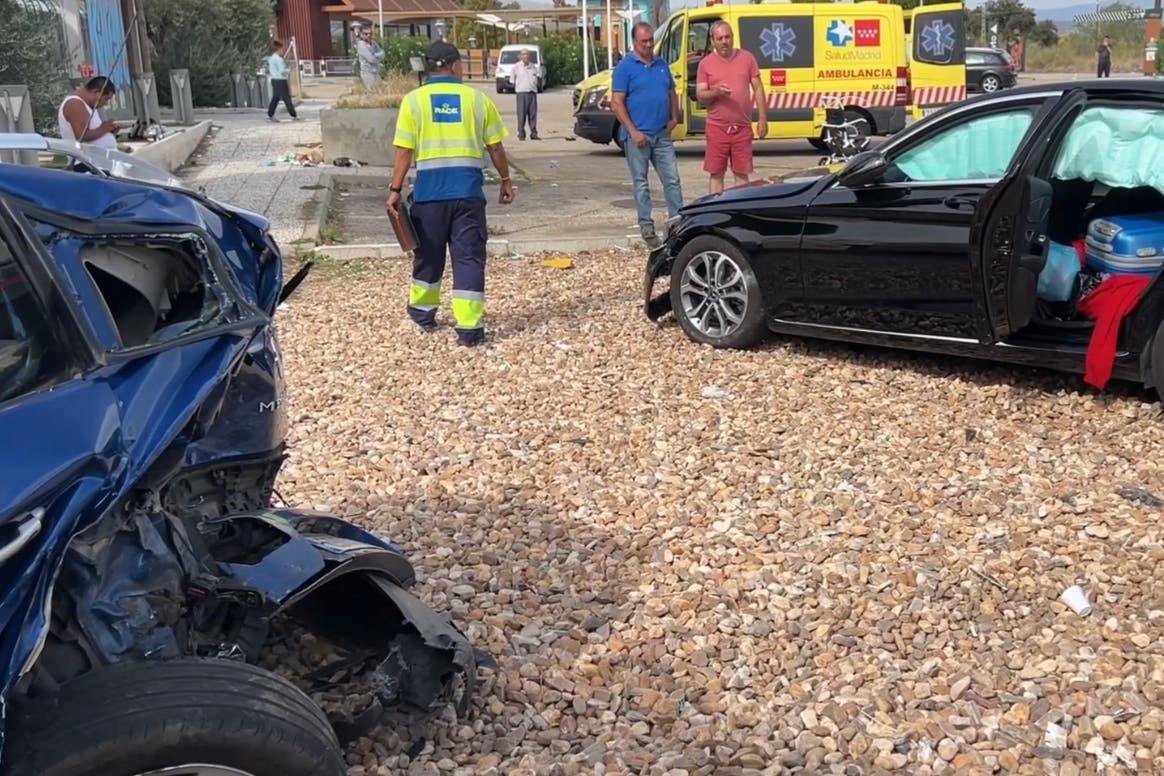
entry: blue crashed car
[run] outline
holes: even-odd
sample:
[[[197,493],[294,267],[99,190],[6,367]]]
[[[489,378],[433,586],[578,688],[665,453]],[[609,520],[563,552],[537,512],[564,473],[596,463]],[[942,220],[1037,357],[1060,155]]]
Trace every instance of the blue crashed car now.
[[[285,455],[284,381],[272,317],[303,274],[284,284],[281,253],[262,218],[208,199],[160,170],[116,152],[95,151],[30,135],[0,135],[0,174],[0,686],[3,716],[0,774],[19,776],[339,776],[346,773],[342,745],[396,711],[466,713],[480,660],[461,631],[405,590],[414,580],[413,568],[397,548],[342,519],[272,506],[273,483]],[[364,698],[358,707],[325,708],[312,697]]]

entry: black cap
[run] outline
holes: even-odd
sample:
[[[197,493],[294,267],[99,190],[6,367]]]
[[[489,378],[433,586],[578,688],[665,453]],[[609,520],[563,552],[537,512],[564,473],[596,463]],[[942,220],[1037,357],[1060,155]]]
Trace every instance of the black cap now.
[[[449,66],[460,59],[460,54],[457,48],[448,42],[442,41],[433,41],[426,50],[426,58],[429,64],[437,68],[443,68]]]

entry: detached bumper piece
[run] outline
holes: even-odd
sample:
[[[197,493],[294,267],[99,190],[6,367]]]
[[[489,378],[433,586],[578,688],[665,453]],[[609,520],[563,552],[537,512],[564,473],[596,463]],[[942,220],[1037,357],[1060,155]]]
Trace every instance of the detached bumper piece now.
[[[666,243],[650,251],[644,276],[644,311],[648,319],[652,321],[658,321],[672,310],[671,298],[669,285],[661,294],[654,296],[654,287],[658,278],[670,275],[670,269],[673,260],[668,251]]]

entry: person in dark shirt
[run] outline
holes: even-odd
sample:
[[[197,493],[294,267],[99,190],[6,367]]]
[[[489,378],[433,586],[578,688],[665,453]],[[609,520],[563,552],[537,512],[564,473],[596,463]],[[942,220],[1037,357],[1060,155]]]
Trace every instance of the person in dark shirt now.
[[[1110,37],[1105,35],[1096,50],[1096,55],[1097,77],[1102,78],[1111,76],[1111,60],[1112,54]]]

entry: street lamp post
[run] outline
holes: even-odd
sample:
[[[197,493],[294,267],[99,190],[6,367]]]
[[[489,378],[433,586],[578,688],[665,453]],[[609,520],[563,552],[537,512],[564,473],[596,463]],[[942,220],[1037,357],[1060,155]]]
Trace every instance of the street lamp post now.
[[[378,17],[379,35],[382,40],[384,37],[384,29],[383,6],[382,0],[377,0],[378,8]]]

